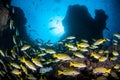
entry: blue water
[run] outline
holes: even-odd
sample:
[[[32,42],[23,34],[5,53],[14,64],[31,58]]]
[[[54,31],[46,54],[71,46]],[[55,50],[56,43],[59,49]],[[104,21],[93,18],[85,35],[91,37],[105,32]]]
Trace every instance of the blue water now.
[[[29,37],[34,41],[37,39],[38,41],[42,39],[43,40],[46,42],[49,40],[54,43],[59,40],[62,35],[65,34],[64,27],[62,24],[62,21],[66,14],[67,9],[69,5],[79,4],[81,5],[85,5],[88,9],[93,18],[94,18],[94,10],[97,9],[103,9],[105,12],[109,17],[107,21],[107,26],[110,30],[111,31],[106,30],[105,29],[103,33],[104,37],[108,37],[109,38],[114,33],[116,33],[120,31],[119,26],[120,26],[119,22],[120,14],[119,15],[120,10],[119,9],[115,0],[82,0],[12,0],[12,5],[15,6],[20,7],[24,12],[25,16],[27,19],[26,27],[26,31]],[[27,26],[30,25],[30,28]]]

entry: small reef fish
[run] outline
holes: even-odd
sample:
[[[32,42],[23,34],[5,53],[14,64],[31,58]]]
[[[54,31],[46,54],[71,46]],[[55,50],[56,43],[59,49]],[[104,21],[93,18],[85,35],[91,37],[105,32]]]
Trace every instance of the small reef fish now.
[[[71,62],[70,60],[70,66],[76,67],[79,68],[85,68],[87,66],[83,63],[79,62]]]
[[[92,56],[96,59],[99,59],[101,56],[99,54],[92,52],[91,54],[91,58]]]
[[[119,58],[115,56],[109,58],[111,59],[109,60],[114,61],[118,59]]]
[[[77,37],[73,36],[69,36],[65,39],[72,40],[70,39],[75,39]]]
[[[57,52],[54,50],[50,49],[46,49],[45,52],[51,54],[55,54]]]
[[[38,70],[36,69],[34,64],[31,62],[27,60],[23,57],[21,60],[21,62],[25,63],[26,66],[32,70],[36,70],[34,71]]]
[[[81,39],[82,42],[88,43],[88,41],[84,39]]]
[[[26,68],[26,67],[21,64],[20,66],[23,72],[27,75],[28,73],[27,69]]]
[[[0,50],[0,54],[4,57],[5,57],[5,55],[3,51],[4,50]]]
[[[120,64],[117,64],[112,68],[116,69],[120,69]]]
[[[120,54],[116,51],[112,51],[112,53],[114,56],[118,56]]]
[[[13,43],[16,44],[17,44],[16,40],[16,36],[14,34],[13,37]]]
[[[104,50],[99,50],[98,53],[100,54],[104,53]]]
[[[68,54],[63,54],[59,53],[57,54],[53,54],[53,57],[58,59],[61,60],[65,60],[63,61],[67,60],[71,60],[70,56],[66,55]]]
[[[11,63],[9,64],[15,68],[20,69],[21,69],[20,66],[16,63]]]
[[[82,53],[78,52],[73,52],[73,55],[78,57],[81,58],[85,58],[85,57]]]
[[[104,39],[99,39],[92,44],[94,45],[98,45],[102,44],[106,41],[105,37]]]
[[[78,48],[78,50],[80,50],[82,52],[86,52],[90,51],[86,48]]]
[[[40,61],[40,60],[36,58],[32,58],[32,62],[36,65],[40,67],[44,67],[43,66]]]
[[[107,69],[103,67],[98,67],[94,69],[93,68],[93,72],[94,74],[99,73],[110,73],[111,71],[111,69]]]
[[[20,75],[21,73],[21,71],[17,69],[13,69],[15,70],[12,70],[11,74],[12,73],[16,75]]]
[[[80,47],[85,48],[91,46],[87,43],[83,42],[84,43],[79,43],[78,42],[77,47]]]
[[[116,37],[119,39],[120,39],[120,34],[116,34],[118,33],[112,35]]]
[[[104,57],[100,57],[99,59],[99,62],[103,62],[107,60],[108,58],[108,56]]]
[[[24,51],[30,48],[32,46],[28,45],[24,45],[21,49],[21,51]]]
[[[72,69],[67,69],[69,70],[62,70],[64,71],[58,70],[58,75],[64,75],[75,76],[79,74],[81,74],[77,71]]]
[[[65,43],[65,46],[70,48],[74,48],[74,45],[72,44]]]
[[[88,48],[93,49],[97,49],[99,47],[96,45],[92,45]]]
[[[10,30],[13,29],[14,20],[12,19],[10,19]]]

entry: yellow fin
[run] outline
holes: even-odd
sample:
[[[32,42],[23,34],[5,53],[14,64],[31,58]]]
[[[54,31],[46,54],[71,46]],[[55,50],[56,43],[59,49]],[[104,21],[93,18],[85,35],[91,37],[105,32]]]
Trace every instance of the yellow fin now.
[[[111,69],[109,69],[105,72],[110,73],[111,71]]]
[[[63,73],[63,72],[59,70],[58,71],[58,75],[64,74]]]
[[[73,64],[70,60],[70,66],[73,66]]]
[[[92,51],[91,56],[91,57],[95,55],[94,54]]]
[[[21,60],[21,62],[25,63],[23,62],[25,62],[25,58],[23,57]]]
[[[53,57],[56,57],[56,54],[53,54]]]

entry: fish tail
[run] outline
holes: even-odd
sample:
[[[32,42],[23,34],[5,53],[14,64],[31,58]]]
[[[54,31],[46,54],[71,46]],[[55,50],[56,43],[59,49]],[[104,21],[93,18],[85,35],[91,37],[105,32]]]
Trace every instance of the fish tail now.
[[[53,54],[53,57],[56,57],[56,54]]]
[[[67,46],[67,43],[65,43],[65,46]]]
[[[105,72],[110,73],[111,71],[111,69],[109,69]]]
[[[92,51],[91,56],[92,57],[94,53]]]
[[[73,64],[74,63],[70,62],[70,66],[73,66]]]
[[[63,73],[63,72],[59,70],[58,71],[58,75],[64,74]]]
[[[19,74],[20,76],[22,73],[22,71],[20,71]]]
[[[21,62],[25,62],[25,59],[24,56],[21,60]]]

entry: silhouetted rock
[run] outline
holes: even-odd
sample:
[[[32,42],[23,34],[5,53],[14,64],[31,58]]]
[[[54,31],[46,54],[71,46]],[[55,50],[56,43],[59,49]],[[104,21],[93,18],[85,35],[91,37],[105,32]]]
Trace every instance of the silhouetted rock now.
[[[63,21],[63,25],[66,33],[63,35],[62,39],[66,37],[67,36],[76,36],[77,40],[84,39],[82,38],[89,40],[90,42],[93,38],[96,39],[103,38],[103,34],[102,33],[103,31],[106,27],[106,21],[108,17],[103,10],[95,10],[95,19],[93,19],[88,11],[88,10],[85,6],[77,5],[70,5],[68,8],[66,15]]]
[[[8,27],[7,24],[9,13],[9,12],[5,7],[1,6],[0,7],[0,33]]]
[[[95,27],[93,29],[93,33],[94,37],[98,39],[99,38],[103,38],[103,34],[102,34],[104,29],[106,28],[106,21],[108,17],[103,10],[99,9],[101,10],[95,10],[95,14],[94,25]]]
[[[8,25],[9,20],[8,22],[9,18],[9,9],[6,8],[7,3],[11,0],[0,0],[0,49],[4,49],[9,48],[11,47],[13,43],[12,40],[12,33],[9,29],[9,23]],[[9,4],[8,3],[8,5],[9,5]]]
[[[0,50],[1,48],[4,49],[12,48],[14,44],[13,41],[13,35],[15,35],[15,32],[17,28],[18,30],[20,35],[19,36],[20,38],[25,39],[27,38],[26,34],[27,36],[25,29],[25,25],[27,21],[24,15],[24,14],[23,10],[17,7],[12,6],[10,5],[11,1],[12,0],[0,0],[0,5],[1,3],[0,8],[0,35],[1,33],[0,38]],[[15,29],[10,29],[10,20],[11,18],[14,22],[13,23],[13,27],[14,25]],[[14,13],[13,11],[14,8]],[[9,15],[9,19],[8,17]]]
[[[14,21],[14,26],[19,30],[20,36],[21,37],[22,37],[26,34],[25,25],[27,21],[27,19],[25,17],[24,13],[22,9],[18,7],[13,6],[12,5],[11,10],[12,11],[12,8],[14,8],[15,12],[14,14],[11,14],[11,16]],[[11,13],[12,13],[12,12],[11,12]]]

